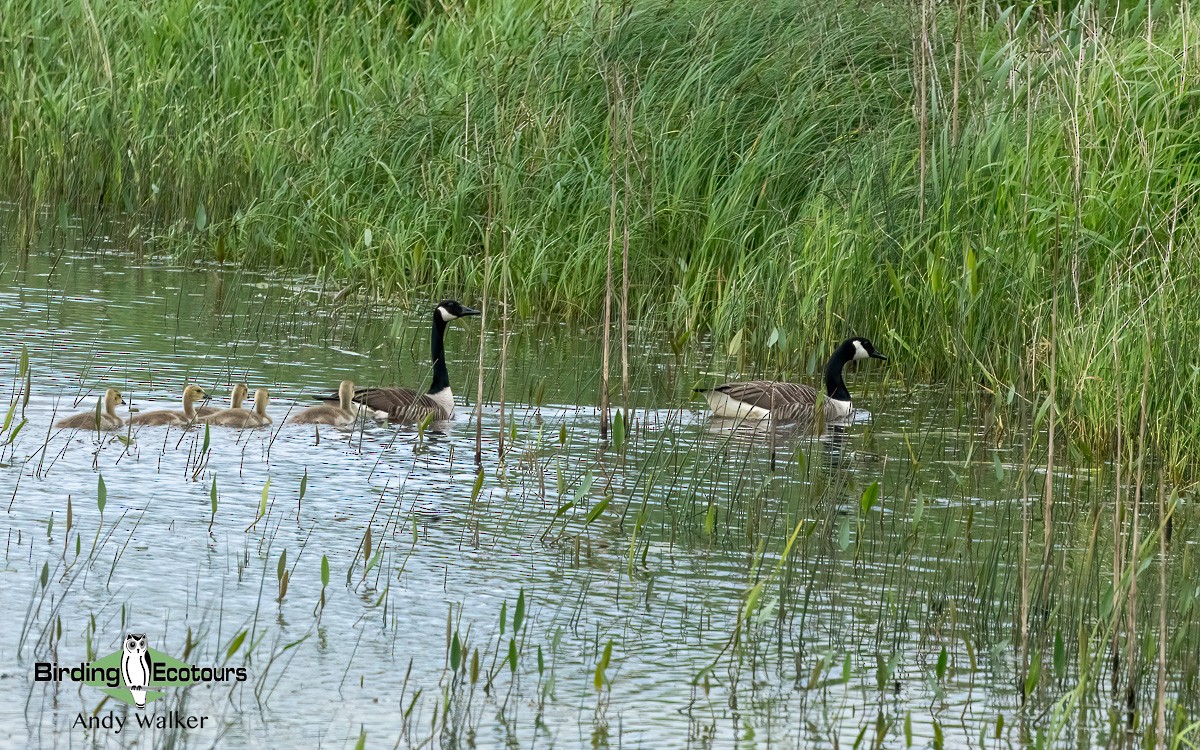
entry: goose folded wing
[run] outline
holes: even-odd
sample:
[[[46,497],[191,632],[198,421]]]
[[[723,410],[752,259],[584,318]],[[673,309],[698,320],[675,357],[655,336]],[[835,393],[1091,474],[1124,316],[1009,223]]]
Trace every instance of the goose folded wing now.
[[[770,410],[786,406],[812,407],[817,401],[817,391],[809,385],[775,381],[745,381],[723,385],[715,388],[732,399],[750,406]]]
[[[374,388],[359,388],[355,390],[354,401],[377,411],[385,412],[391,420],[400,420],[411,418],[414,412],[437,409],[437,404],[431,400],[427,394],[400,387],[376,387]],[[337,403],[339,398],[337,393],[315,397],[323,401]]]

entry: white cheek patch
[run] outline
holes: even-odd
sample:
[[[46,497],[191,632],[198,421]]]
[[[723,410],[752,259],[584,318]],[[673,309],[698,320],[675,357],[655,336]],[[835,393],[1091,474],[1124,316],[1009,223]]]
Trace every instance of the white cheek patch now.
[[[856,351],[854,357],[855,360],[861,360],[869,358],[870,355],[859,340],[854,340],[854,346]]]
[[[454,320],[457,316],[453,315],[443,307],[439,306],[437,310],[441,318],[444,322],[448,322]]]

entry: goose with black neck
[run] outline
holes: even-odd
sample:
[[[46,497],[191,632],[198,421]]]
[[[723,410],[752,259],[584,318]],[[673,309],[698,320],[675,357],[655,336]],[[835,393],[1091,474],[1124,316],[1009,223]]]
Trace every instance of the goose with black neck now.
[[[423,392],[401,387],[380,387],[356,389],[353,400],[361,409],[394,422],[406,422],[421,421],[431,416],[437,421],[451,419],[454,412],[454,401],[446,362],[444,338],[448,324],[459,318],[478,315],[480,311],[465,306],[453,299],[444,299],[433,310],[431,338],[432,381],[428,390]],[[337,394],[316,397],[326,401],[337,401]]]
[[[816,420],[819,391],[810,385],[778,381],[757,380],[728,383],[711,388],[695,390],[704,396],[714,416],[740,420],[761,420],[770,419],[782,422],[804,422]],[[843,368],[848,362],[870,359],[887,360],[885,356],[876,350],[870,340],[862,337],[853,337],[841,343],[827,362],[824,373],[825,397],[821,402],[821,413],[826,421],[845,421],[853,412],[852,400],[843,377]]]

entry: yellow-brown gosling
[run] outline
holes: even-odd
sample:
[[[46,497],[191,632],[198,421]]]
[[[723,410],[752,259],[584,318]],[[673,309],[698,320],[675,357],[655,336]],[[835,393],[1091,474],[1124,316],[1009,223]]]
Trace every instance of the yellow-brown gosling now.
[[[116,406],[126,404],[121,394],[117,389],[108,388],[102,400],[103,407],[102,411],[93,410],[67,417],[57,422],[55,426],[59,428],[113,430],[120,428],[124,423],[123,419],[115,413]]]
[[[156,410],[138,413],[131,416],[130,423],[136,425],[153,425],[186,426],[193,424],[197,418],[195,402],[208,397],[200,386],[190,385],[183,390],[183,410]]]
[[[255,392],[255,407],[253,411],[242,408],[233,408],[221,410],[214,414],[207,416],[201,416],[198,421],[206,424],[244,429],[256,428],[271,425],[272,419],[266,412],[269,396],[267,388],[258,388]]]
[[[230,398],[230,409],[241,409],[244,401],[249,394],[249,390],[246,383],[238,383],[233,386]],[[196,409],[197,416],[201,417],[205,417],[213,415],[224,410],[219,407],[211,406],[203,406]]]
[[[337,426],[345,426],[354,423],[356,419],[356,413],[352,409],[351,403],[355,393],[353,381],[343,380],[340,384],[338,392],[339,402],[337,406],[330,404],[317,405],[303,410],[289,419],[289,423],[304,424],[321,424]]]

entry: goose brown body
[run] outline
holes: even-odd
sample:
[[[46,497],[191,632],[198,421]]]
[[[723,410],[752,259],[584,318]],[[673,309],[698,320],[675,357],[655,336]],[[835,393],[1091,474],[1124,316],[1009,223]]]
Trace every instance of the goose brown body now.
[[[455,405],[446,364],[444,340],[446,328],[450,322],[462,317],[479,315],[480,311],[465,306],[455,300],[447,299],[438,303],[433,312],[431,340],[431,358],[433,366],[433,378],[429,389],[424,392],[402,387],[360,388],[353,393],[353,401],[395,422],[421,421],[431,416],[435,421],[452,419]],[[337,394],[317,397],[326,401],[338,400]]]
[[[236,383],[233,388],[230,397],[230,409],[241,409],[244,401],[250,392],[246,383]],[[209,406],[202,406],[195,409],[197,417],[208,417],[226,410],[219,407]]]
[[[183,410],[153,410],[132,415],[129,422],[134,425],[159,426],[188,426],[196,422],[197,416],[195,402],[208,397],[203,389],[195,385],[189,385],[183,391]]]
[[[823,400],[818,389],[808,385],[781,381],[760,380],[733,382],[706,389],[699,389],[715,416],[743,420],[756,420],[771,419],[784,422],[802,422],[816,420],[819,402],[822,417],[828,421],[844,420],[853,413],[852,402],[842,375],[843,367],[847,362],[871,358],[885,360],[885,356],[878,352],[867,338],[855,337],[844,341],[834,352],[825,368],[825,392]]]
[[[255,408],[251,410],[240,408],[234,408],[219,410],[214,414],[199,417],[198,421],[206,424],[244,429],[256,428],[270,425],[273,421],[266,411],[269,400],[269,394],[267,388],[258,388],[255,392]]]
[[[356,422],[356,414],[352,406],[352,401],[355,392],[353,382],[349,380],[343,380],[340,385],[338,393],[339,399],[337,405],[325,404],[310,407],[291,417],[288,421],[295,424],[322,424],[336,426],[345,426]]]
[[[448,386],[437,393],[422,393],[411,389],[399,387],[359,388],[354,391],[353,402],[364,406],[363,413],[376,412],[388,420],[400,422],[421,421],[432,414],[435,420],[445,420],[453,417],[454,405],[452,392]]]
[[[99,403],[103,406],[99,411],[95,410],[81,413],[62,419],[54,425],[59,428],[74,429],[113,430],[120,428],[124,424],[124,420],[115,413],[116,406],[126,404],[118,389],[109,388]]]
[[[810,385],[778,381],[757,380],[728,383],[706,391],[705,396],[714,415],[727,418],[752,419],[772,418],[782,421],[798,421],[811,420],[814,416],[820,393]],[[843,402],[827,398],[822,405],[825,419],[842,418],[850,412],[848,407],[842,407]]]

